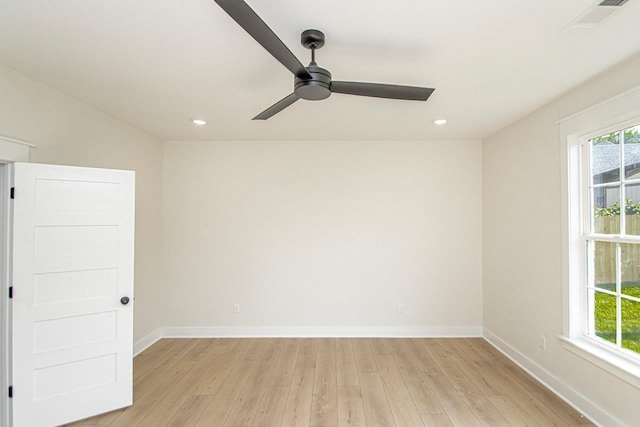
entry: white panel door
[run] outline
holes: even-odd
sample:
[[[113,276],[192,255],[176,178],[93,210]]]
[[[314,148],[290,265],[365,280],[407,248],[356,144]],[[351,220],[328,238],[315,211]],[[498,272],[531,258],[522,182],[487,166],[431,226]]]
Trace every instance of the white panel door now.
[[[12,205],[13,236],[10,264],[13,290],[12,317],[13,427],[55,426],[130,405],[132,401],[133,248],[134,244],[134,172],[37,164],[15,163],[12,167],[14,194]]]

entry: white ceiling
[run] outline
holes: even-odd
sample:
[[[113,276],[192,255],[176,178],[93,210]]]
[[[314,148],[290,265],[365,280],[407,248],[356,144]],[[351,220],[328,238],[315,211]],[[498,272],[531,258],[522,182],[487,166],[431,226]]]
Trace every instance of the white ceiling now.
[[[334,79],[436,87],[436,91],[426,103],[380,99],[335,94],[323,102],[300,101],[267,121],[250,121],[252,117],[293,91],[293,76],[239,27],[213,0],[28,0],[1,0],[0,5],[0,62],[99,108],[159,138],[177,140],[469,139],[482,139],[580,83],[640,50],[640,0],[632,0],[593,30],[569,31],[562,29],[597,0],[459,0],[455,1],[413,0],[378,1],[364,0],[246,0],[304,64],[309,63],[309,51],[300,45],[299,36],[304,29],[316,28],[326,32],[326,46],[317,52],[318,64],[330,70]],[[210,124],[196,128],[189,120],[202,117]],[[450,122],[438,128],[431,121],[444,116]]]

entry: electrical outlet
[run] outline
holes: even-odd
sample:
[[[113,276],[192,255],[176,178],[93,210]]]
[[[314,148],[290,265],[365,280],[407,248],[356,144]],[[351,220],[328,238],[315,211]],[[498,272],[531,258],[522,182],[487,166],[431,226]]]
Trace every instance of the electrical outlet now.
[[[546,348],[546,339],[544,335],[540,335],[538,339],[538,347],[543,350],[547,349]]]
[[[233,306],[233,313],[240,313],[240,304],[238,303],[234,303]]]
[[[404,304],[398,304],[397,307],[397,312],[400,313],[404,313]]]

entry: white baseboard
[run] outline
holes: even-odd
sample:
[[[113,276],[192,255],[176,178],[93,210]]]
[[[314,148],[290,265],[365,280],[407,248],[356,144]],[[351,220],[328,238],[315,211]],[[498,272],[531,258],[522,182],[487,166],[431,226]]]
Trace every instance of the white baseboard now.
[[[390,327],[378,326],[344,327],[340,326],[298,327],[274,326],[261,327],[257,326],[236,327],[163,327],[163,337],[480,337],[483,329],[479,326],[448,327],[436,326],[406,326]]]
[[[478,326],[418,326],[396,327],[286,327],[276,326],[268,327],[248,326],[246,327],[166,327],[157,329],[134,344],[134,356],[139,354],[160,339],[165,338],[195,337],[210,338],[270,337],[402,337],[482,337],[482,327]]]
[[[164,337],[164,334],[162,328],[159,328],[149,334],[141,339],[134,343],[133,348],[133,355],[136,356],[152,345],[159,340]]]
[[[595,424],[599,426],[616,427],[623,427],[623,424],[605,410],[583,395],[567,385],[554,375],[484,327],[483,334],[484,339],[511,360],[540,382],[559,397],[587,417]]]

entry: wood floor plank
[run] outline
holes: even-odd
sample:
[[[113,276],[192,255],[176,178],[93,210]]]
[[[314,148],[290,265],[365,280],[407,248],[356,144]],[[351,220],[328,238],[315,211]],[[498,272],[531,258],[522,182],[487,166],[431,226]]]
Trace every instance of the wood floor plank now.
[[[539,424],[543,426],[565,427],[569,425],[552,411],[534,397],[518,380],[512,377],[502,370],[497,362],[483,361],[479,361],[478,364],[485,372],[485,374],[497,381],[510,397],[518,404],[519,408],[527,413],[535,419]]]
[[[359,386],[349,385],[337,385],[338,405],[338,423],[339,427],[365,427],[367,426],[362,397],[362,394]]]
[[[403,339],[398,339],[392,349],[392,354],[396,363],[396,365],[405,379],[409,377],[416,378],[423,372],[422,366],[412,354],[408,341]]]
[[[425,346],[432,341],[428,339],[419,339],[415,340],[411,339],[402,339],[401,344],[408,357],[412,362],[413,365],[418,367],[418,370],[423,373],[430,374],[438,374],[442,373],[441,370],[435,361],[425,350]]]
[[[271,384],[277,386],[284,386],[289,387],[292,381],[301,340],[297,338],[281,339],[281,350],[280,357],[275,367],[271,380]]]
[[[461,350],[461,344],[467,340],[455,339],[444,342],[440,342],[441,345],[448,346],[451,350],[450,357],[474,384],[493,404],[509,423],[510,425],[523,426],[538,426],[539,424],[527,413],[519,408],[516,402],[509,396],[507,391],[502,387],[500,383],[491,378],[484,369],[483,370],[477,361],[490,361],[496,359],[491,355],[485,355],[481,347],[477,347],[478,352],[475,359],[465,358],[466,352],[457,350]],[[477,340],[470,341],[466,346],[472,345],[477,346]]]
[[[215,395],[206,395],[209,400],[209,404],[198,419],[196,423],[197,427],[219,427],[223,425],[237,398],[257,364],[257,360],[240,360],[233,368]]]
[[[258,407],[266,392],[270,382],[270,378],[277,361],[280,350],[275,339],[264,339],[260,341],[262,346],[257,366],[253,373],[248,379],[226,419],[224,426],[230,427],[251,426],[258,410]]]
[[[194,347],[184,356],[183,360],[189,360],[198,361],[204,358],[209,351],[213,348],[218,348],[215,345],[218,339],[211,339],[203,338],[197,340],[196,346]]]
[[[423,365],[419,355],[414,354],[413,350],[420,347],[414,347],[410,345],[413,341],[405,340],[398,340],[393,348],[393,352],[394,360],[408,388],[425,425],[430,426],[452,426],[453,424],[433,389],[431,382],[426,379]],[[435,370],[433,374],[440,374],[439,370]]]
[[[124,408],[102,414],[96,416],[65,425],[65,427],[91,426],[109,426],[124,410]]]
[[[322,339],[318,338],[303,338],[301,341],[299,351],[300,354],[310,354],[315,355],[317,354],[318,346]]]
[[[483,339],[479,338],[451,338],[446,340],[450,343],[449,344],[459,349],[460,356],[468,360],[478,361],[481,360],[492,360],[490,353],[486,353],[479,348],[476,342]]]
[[[99,421],[95,424],[101,425],[103,425],[107,426],[112,424],[120,415],[127,408],[122,408],[124,409],[120,409],[103,414],[102,413],[98,420]]]
[[[250,342],[248,347],[243,355],[241,360],[258,360],[263,349],[263,344],[266,339],[264,338],[250,338]]]
[[[183,360],[195,363],[192,369],[179,379],[171,389],[157,403],[150,412],[138,425],[142,427],[155,427],[161,425],[171,419],[190,395],[192,394],[204,372],[211,368],[216,366],[217,360],[221,358],[224,351],[226,351],[227,347],[216,346],[216,340],[200,340],[197,345],[188,352]]]
[[[133,362],[134,366],[134,378],[143,374],[148,370],[159,364],[164,359],[171,357],[172,348],[178,345],[175,340],[167,339],[161,339],[148,348],[142,353],[134,358]]]
[[[433,358],[428,352],[423,350],[425,348],[423,340],[403,340],[402,342],[406,356],[412,365],[418,367],[421,375],[424,380],[423,384],[428,385],[436,396],[454,426],[480,426],[481,424],[465,401],[456,391],[451,383],[443,372],[442,372]]]
[[[393,344],[394,339],[384,338],[370,338],[369,341],[370,347],[374,355],[383,354],[391,354],[392,352],[391,348]]]
[[[263,399],[259,407],[255,418],[253,421],[252,425],[258,427],[272,427],[281,426],[282,419],[287,401],[290,386],[269,385]]]
[[[172,427],[191,427],[196,425],[198,419],[210,403],[213,397],[209,395],[196,395],[192,394],[187,398],[173,416],[168,421],[167,426]]]
[[[175,339],[160,339],[148,347],[144,350],[143,355],[148,356],[157,353],[163,353],[166,349],[167,346],[171,346],[177,343]]]
[[[505,394],[504,389],[497,383],[487,376],[483,370],[480,367],[477,360],[466,359],[458,354],[451,354],[450,357],[455,363],[483,394],[488,397]]]
[[[583,416],[576,410],[565,402],[558,398],[555,394],[545,387],[538,381],[523,370],[523,369],[512,363],[499,362],[501,367],[512,376],[520,381],[534,397],[544,403],[549,409],[553,411],[566,422],[570,425],[590,424],[590,421]]]
[[[377,368],[375,360],[368,339],[362,338],[353,339],[353,345],[356,363],[357,368],[359,373],[366,372],[377,372]]]
[[[380,376],[382,380],[387,397],[395,422],[396,426],[400,427],[409,426],[423,426],[424,424],[411,395],[391,354],[383,354],[377,353],[375,358]]]
[[[493,395],[488,398],[503,415],[508,421],[510,426],[515,427],[542,427],[535,419],[519,409],[517,404],[509,396],[499,395]]]
[[[420,374],[415,376],[403,376],[405,382],[423,422],[427,426],[437,425],[440,426],[452,426],[451,421],[445,411],[440,402],[425,380]]]
[[[368,426],[383,427],[391,427],[396,426],[380,375],[376,372],[359,372],[361,387],[363,405]]]
[[[194,395],[215,395],[229,374],[239,360],[243,359],[245,353],[252,341],[251,339],[235,339],[226,346],[226,351],[220,353],[220,357],[215,360],[208,369],[201,372],[201,376],[193,392]]]
[[[315,369],[306,369],[302,367],[296,367],[293,378],[283,416],[282,422],[282,426],[293,427],[305,427],[309,425],[313,392],[313,386],[315,375]]]
[[[483,354],[483,360],[488,361],[508,361],[509,359],[501,352],[490,343],[482,338],[481,340],[474,342],[475,347],[479,352]]]
[[[430,383],[441,404],[449,418],[455,426],[480,426],[481,424],[464,400],[455,390],[453,386],[446,377],[443,372],[426,374],[426,381]]]
[[[133,377],[135,386],[142,377],[149,376],[149,370],[157,368],[167,360],[171,359],[174,353],[179,347],[177,340],[167,339],[162,339],[155,343],[152,347],[160,347],[164,350],[147,354],[146,351],[134,358],[133,365],[134,373]]]
[[[318,348],[312,402],[311,415],[309,425],[312,427],[324,426],[322,427],[337,427],[338,423],[337,379],[336,348],[336,340],[332,338],[322,340],[319,344]]]
[[[315,369],[316,365],[318,346],[320,340],[316,338],[303,338],[300,343],[298,351],[298,356],[296,360],[296,369]]]
[[[455,356],[447,347],[446,340],[435,340],[439,344],[426,347],[428,351],[452,384],[455,389],[471,409],[478,420],[485,426],[508,427],[508,422],[486,396],[478,389],[470,378],[459,366],[453,359]]]
[[[336,341],[337,375],[337,385],[355,386],[359,386],[359,382],[358,373],[352,339],[346,338],[341,338]]]
[[[174,385],[192,369],[195,364],[193,361],[186,361],[180,360],[175,363],[169,368],[163,370],[163,375],[155,381],[154,387],[149,389],[146,394],[137,399],[134,389],[134,404],[121,413],[114,421],[111,425],[121,427],[127,427],[139,425],[144,419],[165,395],[172,389]]]
[[[162,363],[141,376],[139,381],[134,380],[134,399],[143,397],[148,392],[156,388],[156,383],[161,379],[161,375],[158,375],[159,372],[163,372],[170,371],[175,364],[183,359],[197,344],[197,340],[191,339],[175,340],[183,342],[177,343],[174,351],[169,353],[167,358],[163,359]],[[191,361],[184,361],[188,364],[194,365],[195,363]]]

